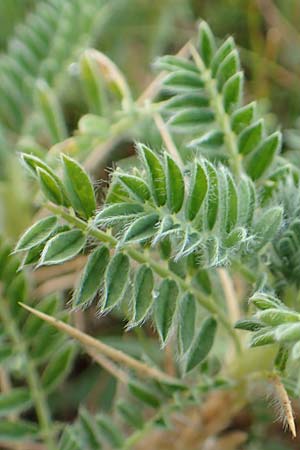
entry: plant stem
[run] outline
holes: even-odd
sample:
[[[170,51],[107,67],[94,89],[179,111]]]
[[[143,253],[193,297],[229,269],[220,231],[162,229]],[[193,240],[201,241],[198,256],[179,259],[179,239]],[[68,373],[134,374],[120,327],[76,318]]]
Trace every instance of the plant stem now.
[[[34,363],[28,355],[28,350],[26,345],[24,339],[19,332],[18,328],[15,323],[7,305],[6,305],[5,300],[1,298],[0,301],[0,314],[5,328],[9,336],[10,336],[15,347],[25,360],[25,364],[26,376],[31,393],[32,398],[34,403],[41,431],[41,434],[44,440],[48,450],[56,450],[56,445],[51,425],[51,419],[46,400],[40,383],[38,374]]]
[[[199,54],[193,45],[190,43],[190,51],[196,65],[200,71],[211,101],[211,105],[215,113],[217,121],[224,135],[225,143],[229,153],[231,167],[234,174],[238,177],[242,171],[241,166],[241,160],[238,149],[236,136],[231,127],[230,119],[223,106],[223,97],[218,91],[215,78],[213,78],[210,70],[206,68]]]
[[[232,338],[235,344],[236,350],[240,353],[240,344],[237,335],[231,325],[226,315],[214,301],[212,298],[207,296],[196,289],[164,265],[153,260],[149,254],[124,245],[123,251],[128,254],[127,255],[140,264],[148,264],[156,274],[163,278],[169,278],[174,280],[181,288],[183,292],[189,291],[194,295],[200,305],[217,317]],[[64,208],[56,206],[52,204],[47,204],[46,206],[48,210],[62,218],[70,224],[81,230],[101,242],[108,244],[110,247],[115,248],[118,244],[118,240],[111,235],[101,230],[66,211]]]

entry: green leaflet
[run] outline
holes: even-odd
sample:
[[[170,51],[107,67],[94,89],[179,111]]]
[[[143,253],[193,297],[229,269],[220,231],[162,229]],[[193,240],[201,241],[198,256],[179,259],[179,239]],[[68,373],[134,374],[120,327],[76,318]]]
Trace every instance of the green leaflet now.
[[[191,147],[198,147],[203,148],[214,149],[219,147],[223,145],[224,141],[224,136],[223,132],[213,130],[208,132],[197,138],[191,141],[188,146]]]
[[[252,181],[247,176],[242,176],[239,184],[238,191],[239,204],[238,223],[247,227],[251,227],[252,223],[255,209],[256,205],[256,195],[255,188]]]
[[[161,402],[159,397],[156,391],[146,384],[136,380],[130,380],[128,385],[130,393],[133,395],[137,398],[142,402],[154,408],[160,407],[159,406]]]
[[[223,242],[225,247],[228,248],[232,248],[238,246],[238,244],[242,244],[246,238],[247,236],[247,232],[244,228],[240,227],[236,227],[238,228],[233,229],[226,237]]]
[[[62,161],[64,172],[64,184],[74,210],[88,219],[93,215],[96,208],[96,203],[94,191],[90,178],[78,162],[71,158],[65,155],[62,155]]]
[[[255,114],[256,104],[255,102],[252,102],[247,105],[240,108],[235,111],[234,112],[231,117],[231,126],[234,132],[238,134],[245,128],[251,124],[254,119]]]
[[[165,162],[167,178],[167,202],[169,210],[173,213],[177,213],[181,208],[183,204],[185,192],[185,188],[183,176],[180,169],[174,161],[170,156],[166,154],[165,158]]]
[[[171,55],[164,55],[156,60],[154,66],[160,70],[164,70],[172,72],[173,71],[181,70],[185,70],[194,72],[198,72],[198,70],[196,66],[192,62],[187,60],[187,59],[177,56]]]
[[[44,80],[38,80],[36,84],[36,96],[39,109],[42,114],[45,124],[47,128],[53,144],[57,143],[64,140],[68,136],[67,132],[66,125],[62,110],[58,100],[53,91]]]
[[[124,400],[121,400],[116,404],[118,412],[124,421],[134,428],[141,429],[144,423],[143,418],[140,413],[140,409],[136,406],[134,404],[125,402]]]
[[[251,153],[257,147],[261,141],[263,137],[264,129],[264,123],[262,119],[249,126],[243,130],[239,137],[238,144],[239,152],[244,155]]]
[[[230,173],[228,172],[226,173],[227,183],[227,193],[228,197],[227,202],[227,207],[228,209],[226,221],[226,232],[229,233],[236,224],[237,223],[238,215],[239,204],[238,201],[238,195],[235,183]]]
[[[145,163],[147,170],[153,196],[157,205],[160,206],[164,205],[166,201],[166,183],[164,170],[160,161],[158,157],[148,148],[144,145],[140,145],[139,148]]]
[[[208,188],[208,181],[205,169],[203,167],[200,163],[195,162],[194,165],[191,183],[187,200],[186,213],[188,220],[193,220],[196,216],[206,196]]]
[[[187,292],[180,301],[180,309],[179,318],[180,316],[179,325],[179,340],[182,354],[183,353],[184,355],[189,348],[192,342],[194,336],[195,330],[196,308],[196,304],[195,299],[193,295]]]
[[[215,40],[213,34],[210,29],[206,22],[202,21],[199,27],[199,36],[198,40],[199,46],[199,52],[204,63],[206,67],[209,67],[216,49],[216,45]]]
[[[249,302],[255,305],[255,307],[261,310],[263,310],[276,307],[274,308],[284,307],[284,304],[277,298],[269,294],[268,294],[261,292],[256,292],[251,298],[250,296]]]
[[[23,235],[18,242],[15,248],[15,251],[22,251],[29,250],[34,247],[44,242],[51,234],[54,230],[57,224],[57,216],[50,216],[37,222],[28,229]]]
[[[179,290],[175,281],[168,279],[164,279],[161,283],[155,303],[155,324],[162,343],[164,346],[171,331],[174,320],[177,301]]]
[[[63,232],[52,238],[48,241],[42,253],[40,261],[40,265],[48,265],[59,264],[73,258],[75,256],[81,251],[85,243],[86,239],[85,235],[79,230],[74,229],[74,230]]]
[[[232,37],[229,37],[218,49],[215,54],[211,62],[211,68],[212,76],[215,77],[220,66],[220,65],[235,47],[235,45],[234,41]]]
[[[285,309],[273,308],[270,308],[260,311],[256,314],[256,318],[264,324],[270,326],[275,326],[280,325],[287,322],[291,323],[292,322],[300,322],[300,317],[299,313]]]
[[[239,69],[239,58],[238,53],[236,49],[235,49],[230,52],[222,62],[219,67],[216,74],[218,89],[221,91],[224,85],[229,78],[236,74],[236,73]]]
[[[90,112],[99,116],[103,113],[104,91],[102,86],[102,82],[99,69],[94,59],[86,52],[82,56],[80,60],[80,79],[83,87]]]
[[[279,132],[275,132],[270,136],[265,139],[259,146],[249,157],[249,159],[246,164],[246,168],[247,172],[252,179],[256,180],[261,177],[270,166],[271,165],[276,154],[279,150],[281,146],[281,135]]]
[[[226,112],[229,113],[239,105],[241,101],[242,97],[243,87],[243,72],[238,72],[227,80],[223,88],[223,101],[224,107]]]
[[[219,192],[217,172],[211,163],[206,162],[207,171],[209,183],[208,186],[209,186],[207,204],[207,222],[209,230],[213,229],[217,219],[218,210],[219,206]]]
[[[102,439],[100,431],[97,426],[95,422],[94,418],[85,408],[81,407],[79,413],[79,421],[83,439],[85,445],[88,445],[88,448],[95,449],[102,449]]]
[[[126,290],[129,281],[130,273],[130,264],[128,256],[122,253],[116,253],[111,260],[107,268],[105,276],[105,284],[104,299],[102,309],[104,312],[112,308],[119,303],[122,299]]]
[[[212,347],[214,340],[217,328],[217,324],[216,320],[212,317],[207,317],[203,322],[200,328],[199,332],[192,345],[190,351],[187,356],[186,367],[186,372],[190,371],[194,368],[206,358]]]
[[[203,124],[210,123],[214,121],[214,113],[210,108],[206,107],[202,107],[200,108],[189,108],[183,109],[175,114],[169,119],[168,124],[174,131],[183,132],[190,131],[194,129],[198,129]]]
[[[123,444],[124,438],[121,432],[117,426],[112,422],[111,417],[107,416],[103,414],[98,414],[96,417],[96,424],[101,434],[112,449],[121,449]]]
[[[37,157],[37,156],[25,153],[21,153],[21,161],[23,165],[27,168],[32,175],[36,176],[37,174],[37,168],[41,168],[47,172],[58,182],[60,181],[59,179],[52,170],[44,161]]]
[[[118,173],[118,178],[121,182],[121,183],[126,189],[132,197],[139,201],[145,201],[150,199],[150,194],[149,189],[146,183],[139,177],[132,175],[131,175],[120,173],[119,175]]]
[[[72,306],[75,308],[82,307],[87,307],[91,302],[95,296],[98,290],[100,290],[106,268],[109,261],[109,249],[105,246],[100,246],[90,254],[86,265],[79,283],[78,287],[75,291],[72,302]]]
[[[72,364],[75,354],[75,348],[73,343],[69,343],[59,350],[54,354],[46,368],[43,373],[41,382],[42,382],[43,387],[47,392],[51,391],[57,387],[71,370]]]
[[[31,406],[32,402],[30,392],[27,388],[14,388],[9,391],[1,393],[0,396],[0,417],[8,416],[11,414],[17,414],[27,409]]]
[[[204,83],[201,78],[199,73],[194,73],[190,71],[186,70],[179,70],[175,72],[167,75],[163,81],[163,86],[171,90],[187,92],[185,91],[198,90],[204,87]]]
[[[258,221],[254,226],[253,232],[256,237],[254,244],[255,251],[259,250],[272,240],[279,229],[281,225],[283,217],[283,211],[281,207],[274,207],[264,212]]]
[[[0,421],[0,440],[8,442],[17,442],[24,443],[25,439],[33,438],[37,437],[39,431],[37,426],[32,422],[26,421],[20,420],[14,421],[4,420]]]
[[[24,335],[29,338],[33,338],[35,336],[40,332],[41,328],[46,325],[44,321],[36,316],[32,314],[28,316],[24,325]],[[40,301],[37,309],[49,315],[54,316],[57,311],[58,311],[59,307],[59,299],[55,296],[51,296],[45,298]]]
[[[136,275],[134,282],[133,305],[133,316],[132,321],[134,325],[139,323],[144,320],[153,302],[153,298],[154,278],[153,274],[152,269],[145,265],[142,265],[139,269]]]
[[[156,233],[157,229],[156,227],[158,223],[159,219],[159,214],[153,213],[141,217],[136,220],[130,225],[125,233],[121,243],[126,243],[130,241],[133,242],[141,242],[151,237]]]
[[[278,342],[285,343],[299,341],[300,339],[300,323],[296,323],[292,324],[283,324],[278,326],[275,330],[275,337]]]
[[[96,225],[104,223],[105,224],[113,225],[123,221],[127,222],[131,221],[144,212],[143,206],[139,204],[129,203],[123,202],[125,203],[118,203],[107,206],[105,206],[103,210],[98,213],[95,217],[94,221]]]
[[[37,173],[39,181],[42,191],[47,199],[54,203],[58,205],[62,205],[63,203],[63,197],[60,186],[58,184],[54,178],[47,172],[43,169],[41,168],[37,168]]]
[[[249,345],[251,347],[256,347],[265,345],[272,344],[275,342],[274,330],[268,327],[261,329],[254,333],[250,340]]]
[[[264,325],[260,323],[257,319],[242,319],[236,322],[234,327],[237,329],[239,329],[247,331],[256,331],[260,330],[265,327]]]
[[[209,99],[204,93],[198,94],[196,92],[191,94],[189,93],[176,95],[172,97],[168,101],[164,107],[168,111],[176,111],[186,107],[190,108],[194,108],[209,107]]]

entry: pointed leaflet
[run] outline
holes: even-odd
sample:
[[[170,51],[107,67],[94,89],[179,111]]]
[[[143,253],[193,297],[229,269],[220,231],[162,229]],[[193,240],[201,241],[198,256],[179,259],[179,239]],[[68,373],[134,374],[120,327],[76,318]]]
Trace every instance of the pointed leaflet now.
[[[69,343],[62,348],[59,348],[57,352],[52,356],[49,363],[44,371],[41,379],[44,390],[48,392],[56,388],[63,381],[70,371],[72,367],[72,363],[75,355],[75,348],[73,343]]]
[[[130,241],[133,242],[141,242],[151,237],[155,234],[157,230],[156,226],[159,220],[159,214],[153,213],[141,217],[136,220],[129,226],[122,240],[122,244]]]
[[[256,223],[253,228],[253,232],[255,236],[253,245],[256,251],[264,247],[267,243],[271,242],[274,237],[279,229],[281,225],[283,217],[283,211],[281,207],[273,207],[264,212]]]
[[[101,224],[113,225],[122,222],[129,222],[137,218],[140,214],[144,212],[144,209],[142,205],[133,203],[129,203],[123,202],[125,203],[118,203],[106,206],[104,206],[104,209],[98,213],[95,217],[94,221],[96,225]]]
[[[68,136],[67,132],[66,125],[61,106],[54,92],[44,80],[39,79],[36,84],[36,96],[39,109],[49,133],[53,144],[63,141]]]
[[[228,213],[227,211],[226,230],[228,232],[230,232],[235,225],[237,221],[238,215],[238,210],[239,206],[238,201],[238,196],[236,186],[234,181],[230,173],[228,171],[226,174],[228,190],[227,192],[228,198],[227,203]]]
[[[92,216],[96,208],[96,203],[94,191],[90,178],[78,162],[71,158],[65,155],[62,155],[62,160],[64,172],[64,184],[73,208],[77,212],[88,219]]]
[[[183,109],[176,113],[169,119],[168,124],[170,126],[175,130],[173,131],[181,132],[185,132],[190,131],[196,128],[197,129],[203,124],[210,123],[214,121],[214,113],[210,108],[206,107],[199,108],[187,108]]]
[[[218,87],[220,91],[228,79],[237,73],[239,69],[239,58],[238,53],[236,49],[234,49],[222,62],[219,67],[216,75]]]
[[[17,414],[27,409],[31,406],[32,402],[30,392],[27,388],[13,388],[6,392],[0,392],[0,417],[5,417],[11,414]]]
[[[109,260],[109,252],[108,248],[104,246],[100,246],[90,254],[86,265],[79,283],[79,285],[74,294],[72,302],[72,306],[75,308],[81,307],[83,308],[88,306],[91,302],[100,288],[103,280],[105,271],[107,267]]]
[[[130,271],[130,266],[129,259],[126,254],[120,253],[116,253],[111,260],[107,268],[105,276],[105,286],[104,299],[102,309],[104,312],[112,308],[122,300],[124,294],[129,281]]]
[[[161,402],[161,401],[156,390],[155,390],[150,386],[137,380],[131,379],[128,385],[128,386],[130,393],[142,402],[154,408],[158,408]]]
[[[133,316],[132,321],[134,325],[144,320],[152,304],[153,300],[154,277],[151,268],[143,264],[139,269],[137,273],[134,281]]]
[[[155,324],[161,340],[164,345],[170,333],[173,323],[175,314],[177,297],[178,297],[179,290],[175,281],[168,279],[164,279],[159,288],[158,296],[155,300]]]
[[[87,50],[82,56],[80,60],[80,80],[83,86],[84,91],[89,107],[89,111],[99,116],[103,114],[104,92],[102,84],[101,73],[97,64],[94,58],[93,59]]]
[[[230,113],[234,109],[238,107],[241,101],[243,88],[243,72],[238,72],[227,80],[223,88],[223,102],[226,113]]]
[[[55,228],[57,224],[57,216],[50,216],[37,222],[28,229],[23,235],[18,242],[16,246],[15,251],[23,251],[28,250],[40,244],[46,240],[51,234]]]
[[[252,152],[260,143],[262,141],[264,129],[264,123],[262,119],[244,129],[240,135],[238,141],[238,145],[239,153],[246,155]]]
[[[231,126],[233,130],[236,134],[239,134],[243,129],[251,124],[254,118],[255,114],[256,103],[254,102],[240,108],[233,113],[231,117]]]
[[[170,98],[165,104],[164,109],[168,111],[178,111],[184,108],[194,108],[209,107],[209,100],[207,96],[203,93],[199,94],[195,93],[188,93],[186,94],[182,94],[176,95]]]
[[[181,69],[190,71],[195,72],[199,72],[198,69],[193,62],[181,57],[172,55],[166,55],[161,57],[160,57],[156,60],[154,64],[155,68],[159,68],[161,70],[165,70],[170,72],[175,71],[175,72]]]
[[[216,49],[216,46],[214,37],[207,23],[203,21],[202,21],[199,27],[199,52],[204,63],[206,67],[209,67],[214,54]]]
[[[214,340],[217,327],[217,322],[213,317],[209,317],[205,319],[201,325],[199,332],[193,343],[193,344],[187,357],[186,366],[186,372],[189,372],[206,358],[212,347]]]
[[[163,86],[168,89],[176,92],[180,91],[184,92],[193,90],[198,90],[204,87],[204,81],[200,78],[200,74],[185,70],[179,70],[166,76],[163,81]]]
[[[233,38],[229,37],[218,49],[215,54],[212,60],[211,65],[212,76],[215,77],[217,72],[220,65],[231,51],[235,48],[235,44]]]
[[[149,180],[150,178],[151,191],[157,205],[160,206],[164,205],[166,201],[166,183],[164,170],[162,165],[158,157],[148,148],[144,145],[141,144],[139,147],[140,152],[142,155],[147,169]]]
[[[5,420],[0,421],[0,441],[11,442],[19,442],[22,444],[27,440],[31,438],[38,438],[39,430],[36,424],[32,423],[34,422],[24,421],[19,419],[15,421]]]
[[[246,168],[247,172],[252,179],[256,180],[262,176],[272,163],[274,158],[276,154],[279,150],[281,145],[281,136],[280,132],[275,132],[263,141],[259,147],[251,154],[249,159],[246,164]]]
[[[216,148],[220,147],[224,142],[224,136],[223,132],[214,130],[203,134],[203,135],[198,138],[192,140],[188,145],[190,147],[202,147],[210,149],[211,148],[215,149]]]
[[[238,196],[239,200],[239,209],[238,220],[239,224],[247,227],[251,226],[253,218],[256,205],[256,193],[255,188],[251,179],[246,176],[242,176],[239,186],[239,192]]]
[[[58,205],[62,205],[63,203],[63,196],[61,190],[61,188],[53,177],[47,172],[43,169],[41,168],[37,168],[37,174],[39,179],[39,183],[41,187],[41,189],[47,199],[54,203]]]
[[[86,238],[84,234],[79,230],[75,230],[67,231],[59,234],[50,239],[47,243],[42,253],[41,257],[40,264],[44,265],[48,265],[59,264],[68,260],[72,258],[78,254],[82,249],[85,243]]]
[[[96,424],[101,433],[101,434],[109,446],[109,448],[116,449],[121,449],[123,445],[125,438],[120,430],[112,421],[110,416],[106,416],[103,414],[97,414],[96,417]]]
[[[118,178],[121,182],[121,183],[125,188],[127,190],[131,197],[135,198],[135,200],[143,201],[149,200],[150,196],[150,192],[148,186],[144,181],[143,179],[134,175],[129,175],[124,173],[121,173],[117,174]]]
[[[188,220],[193,220],[196,216],[206,196],[207,191],[208,187],[208,182],[207,175],[203,166],[199,163],[195,163],[193,171],[192,178],[187,201],[187,206],[186,213]]]
[[[195,299],[193,295],[187,292],[181,300],[180,311],[179,318],[180,316],[179,327],[179,339],[182,353],[184,354],[189,348],[192,342],[194,335],[195,329],[196,307]]]
[[[184,200],[185,190],[184,180],[181,171],[175,162],[170,156],[166,154],[165,157],[165,162],[167,178],[167,202],[169,210],[173,213],[177,213],[181,208]]]
[[[207,224],[210,231],[214,226],[216,222],[217,218],[219,203],[219,193],[218,180],[217,173],[213,165],[206,160],[207,174],[208,174],[209,186],[207,204]]]

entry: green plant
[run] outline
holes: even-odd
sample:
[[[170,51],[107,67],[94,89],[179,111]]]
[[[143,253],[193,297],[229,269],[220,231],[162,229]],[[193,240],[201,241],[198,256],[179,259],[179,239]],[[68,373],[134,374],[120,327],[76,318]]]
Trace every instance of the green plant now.
[[[21,153],[21,161],[38,187],[41,208],[50,212],[27,229],[15,246],[15,253],[23,255],[22,268],[61,265],[82,254],[85,264],[70,303],[72,311],[94,308],[96,315],[110,313],[119,317],[144,345],[144,361],[91,336],[60,318],[60,308],[51,309],[28,306],[23,298],[14,298],[11,306],[22,318],[20,325],[8,313],[7,300],[2,299],[0,311],[4,326],[3,331],[18,346],[11,328],[24,327],[23,310],[29,311],[41,326],[57,329],[60,337],[68,335],[77,341],[90,356],[125,386],[114,405],[114,422],[108,414],[93,414],[82,407],[74,424],[66,426],[41,419],[38,438],[43,439],[47,448],[64,450],[109,448],[138,449],[139,444],[167,448],[164,438],[179,414],[188,414],[215,393],[229,393],[232,406],[227,408],[229,416],[249,403],[249,389],[254,385],[268,385],[294,437],[296,433],[290,397],[299,398],[299,302],[298,287],[300,231],[299,226],[299,170],[287,154],[281,154],[281,133],[263,118],[256,102],[244,103],[243,74],[240,68],[239,55],[232,37],[218,44],[207,23],[201,21],[197,43],[190,42],[184,49],[185,55],[160,57],[155,65],[164,72],[159,91],[136,101],[119,69],[103,54],[89,50],[82,56],[80,65],[85,92],[93,114],[84,115],[79,122],[79,132],[70,141],[78,146],[83,139],[91,145],[100,145],[129,131],[135,139],[141,134],[139,127],[155,125],[153,142],[136,144],[136,155],[129,162],[123,161],[112,171],[104,201],[99,200],[98,190],[81,164],[67,154],[69,140],[51,149],[47,160],[28,152]],[[62,117],[54,101],[41,102],[48,130],[52,131],[53,144],[67,136],[60,126]],[[171,359],[171,370],[165,370],[158,358],[151,355],[147,348],[148,335],[142,335],[149,323],[154,325],[157,353]],[[4,415],[16,414],[20,408],[12,393],[2,397]],[[24,275],[8,274],[3,274],[4,297],[9,297],[9,283]],[[35,399],[29,355],[26,349],[27,382]],[[194,433],[194,445],[200,448],[207,435]],[[157,430],[162,441],[152,441],[151,433]],[[240,329],[253,333],[247,343]],[[117,106],[109,110],[105,101],[107,97]],[[57,149],[64,150],[58,159],[51,156]],[[217,423],[212,430],[213,435],[222,429]],[[182,437],[182,449],[191,444]],[[239,291],[235,287],[239,280],[242,284]],[[41,412],[39,398],[35,408]],[[141,404],[146,414],[140,414]]]

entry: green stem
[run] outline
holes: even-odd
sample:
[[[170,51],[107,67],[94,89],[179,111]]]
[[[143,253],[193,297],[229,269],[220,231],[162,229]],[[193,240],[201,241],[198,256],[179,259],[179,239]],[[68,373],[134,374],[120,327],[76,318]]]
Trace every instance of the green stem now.
[[[239,340],[226,315],[212,299],[199,291],[173,272],[166,266],[153,260],[149,253],[145,253],[128,246],[124,246],[123,251],[132,259],[141,264],[148,264],[156,274],[163,278],[169,278],[174,280],[181,288],[183,292],[189,291],[194,295],[200,305],[217,317],[232,338],[239,353],[241,351]],[[47,204],[46,206],[48,210],[64,219],[65,221],[100,241],[109,245],[110,247],[115,248],[118,244],[118,240],[110,234],[103,231],[75,216],[71,214],[61,207],[56,206],[52,204]]]
[[[196,65],[200,70],[207,92],[208,92],[212,108],[215,113],[217,121],[224,135],[225,143],[229,153],[231,167],[234,174],[238,177],[242,173],[241,160],[238,150],[237,139],[235,134],[231,127],[229,114],[228,116],[224,108],[222,95],[218,91],[216,81],[212,76],[212,74],[210,70],[206,68],[199,54],[191,44],[190,49],[191,53]]]
[[[4,326],[9,336],[10,336],[15,347],[25,360],[25,367],[27,380],[35,407],[41,431],[41,434],[44,440],[48,450],[56,450],[57,447],[55,441],[52,429],[50,415],[48,407],[34,362],[31,359],[28,355],[28,350],[23,337],[21,335],[6,304],[4,299],[0,298],[0,315],[3,321]]]

